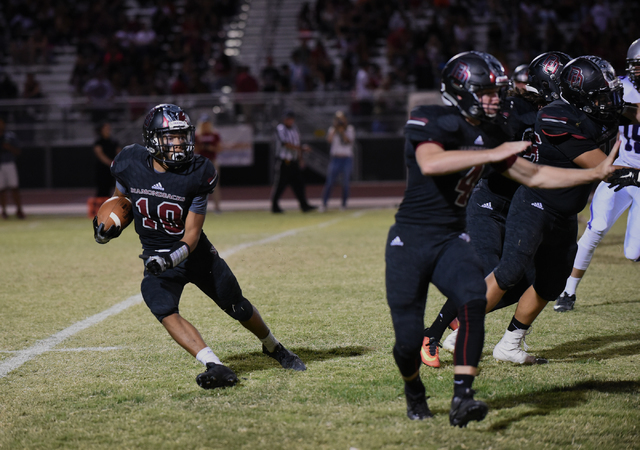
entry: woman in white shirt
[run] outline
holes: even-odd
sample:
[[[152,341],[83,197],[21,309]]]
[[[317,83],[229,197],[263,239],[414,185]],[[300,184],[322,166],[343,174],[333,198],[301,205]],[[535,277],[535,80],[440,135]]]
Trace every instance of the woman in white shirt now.
[[[355,130],[353,125],[349,124],[345,115],[342,111],[336,111],[334,118],[334,122],[328,131],[327,140],[331,144],[330,153],[330,161],[325,185],[323,191],[323,200],[321,211],[325,211],[328,203],[332,188],[339,176],[342,176],[342,196],[341,209],[346,208],[347,202],[349,195],[349,184],[353,163],[353,150],[355,142]]]

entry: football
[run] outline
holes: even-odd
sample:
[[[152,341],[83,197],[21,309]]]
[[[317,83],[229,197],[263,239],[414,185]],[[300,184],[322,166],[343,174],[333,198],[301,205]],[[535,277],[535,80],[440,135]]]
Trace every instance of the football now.
[[[104,223],[104,230],[109,230],[112,225],[116,225],[122,231],[133,221],[133,215],[131,201],[126,197],[122,197],[114,196],[105,201],[99,209],[97,215],[97,224]]]

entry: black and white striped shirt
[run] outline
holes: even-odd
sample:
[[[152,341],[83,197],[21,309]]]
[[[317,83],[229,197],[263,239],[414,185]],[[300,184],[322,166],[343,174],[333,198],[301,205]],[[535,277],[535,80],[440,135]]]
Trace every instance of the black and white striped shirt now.
[[[276,134],[276,157],[285,160],[298,160],[298,151],[293,149],[286,148],[284,144],[288,143],[300,147],[300,136],[297,127],[294,125],[289,129],[283,123],[277,125]]]

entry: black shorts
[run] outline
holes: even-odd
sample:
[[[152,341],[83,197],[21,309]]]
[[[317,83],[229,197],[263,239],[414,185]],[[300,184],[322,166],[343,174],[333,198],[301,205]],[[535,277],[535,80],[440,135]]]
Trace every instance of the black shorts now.
[[[146,304],[159,321],[172,314],[179,313],[179,303],[184,287],[187,283],[192,283],[213,300],[222,309],[226,311],[234,305],[246,300],[242,295],[242,291],[236,278],[227,264],[218,254],[213,246],[206,237],[202,236],[198,245],[185,261],[176,267],[168,270],[158,276],[153,276],[145,270],[144,277],[141,284],[141,293]]]
[[[413,340],[417,339],[421,344],[424,328],[424,315],[429,283],[433,283],[443,295],[452,300],[458,309],[470,301],[479,300],[486,301],[486,285],[481,264],[468,240],[468,236],[464,233],[417,225],[395,224],[390,228],[386,245],[385,259],[386,263],[386,284],[387,300],[390,308],[397,340],[399,333]]]
[[[532,262],[535,268],[535,278],[533,285],[539,296],[548,301],[553,301],[560,295],[571,272],[577,248],[577,215],[561,215],[547,209],[529,189],[521,187],[517,191],[512,201],[508,217],[502,258],[495,272],[497,283],[503,289],[508,289],[520,280]]]
[[[492,272],[497,266],[502,255],[507,215],[509,210],[510,201],[490,191],[485,183],[481,181],[474,190],[471,196],[466,210],[467,224],[467,230],[477,254],[481,261],[485,276]]]

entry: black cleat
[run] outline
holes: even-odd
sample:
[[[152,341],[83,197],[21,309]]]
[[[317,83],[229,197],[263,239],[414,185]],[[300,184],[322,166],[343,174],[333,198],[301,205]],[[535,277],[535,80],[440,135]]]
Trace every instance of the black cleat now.
[[[266,355],[274,359],[280,363],[284,369],[292,369],[298,371],[306,371],[306,366],[302,360],[294,353],[287,349],[280,343],[279,343],[273,352],[269,352],[263,344],[262,348],[262,352]]]
[[[554,311],[559,312],[564,312],[573,310],[576,299],[576,295],[568,295],[564,291],[561,296],[558,297],[554,306]]]
[[[411,420],[423,420],[428,419],[434,417],[428,406],[427,402],[427,398],[424,393],[417,395],[411,395],[405,391],[405,395],[407,403],[407,417]]]
[[[459,397],[455,396],[453,397],[449,416],[451,426],[466,427],[469,421],[480,421],[484,419],[488,411],[488,407],[484,402],[474,399],[473,396],[475,392],[471,389],[466,389],[465,394]]]
[[[311,205],[307,205],[301,208],[304,213],[305,213],[317,210],[318,208],[317,206]]]
[[[204,389],[212,389],[220,387],[230,387],[235,385],[238,381],[236,374],[229,368],[223,365],[214,363],[206,363],[207,370],[196,377],[197,384]]]
[[[271,211],[272,213],[279,214],[284,213],[284,210],[277,206],[272,206]]]

